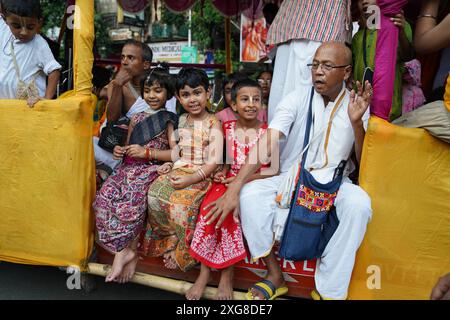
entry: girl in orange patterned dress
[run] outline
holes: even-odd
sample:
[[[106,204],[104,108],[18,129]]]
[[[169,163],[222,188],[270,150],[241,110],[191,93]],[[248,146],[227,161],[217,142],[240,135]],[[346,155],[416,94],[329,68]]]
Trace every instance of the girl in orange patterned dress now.
[[[177,76],[176,85],[176,97],[187,112],[180,117],[178,129],[179,140],[176,153],[179,158],[173,163],[165,163],[166,168],[159,171],[164,173],[153,182],[148,191],[148,221],[144,244],[144,254],[150,256],[163,256],[166,267],[172,269],[179,268],[183,271],[187,271],[197,263],[189,254],[188,250],[194,232],[200,205],[211,183],[210,177],[222,162],[223,146],[223,136],[220,123],[215,116],[206,110],[206,105],[211,93],[208,77],[203,70],[192,68],[183,68]]]

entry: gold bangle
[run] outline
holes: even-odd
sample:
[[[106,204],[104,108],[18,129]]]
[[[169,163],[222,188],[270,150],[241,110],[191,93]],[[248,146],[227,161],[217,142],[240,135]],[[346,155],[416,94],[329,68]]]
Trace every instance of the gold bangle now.
[[[153,154],[154,152],[154,150],[150,148],[149,149],[149,159],[148,159],[150,163],[154,158]]]

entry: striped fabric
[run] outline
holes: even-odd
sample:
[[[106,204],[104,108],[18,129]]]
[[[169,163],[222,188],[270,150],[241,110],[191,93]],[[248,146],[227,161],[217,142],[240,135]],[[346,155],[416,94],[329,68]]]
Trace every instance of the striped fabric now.
[[[283,43],[293,39],[304,39],[322,42],[330,41],[351,42],[351,25],[350,0],[284,0],[268,32],[267,45]]]

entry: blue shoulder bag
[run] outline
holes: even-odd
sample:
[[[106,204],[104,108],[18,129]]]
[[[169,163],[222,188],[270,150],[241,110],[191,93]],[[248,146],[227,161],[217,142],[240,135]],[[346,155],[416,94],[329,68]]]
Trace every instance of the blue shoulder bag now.
[[[279,256],[286,259],[296,261],[320,258],[327,244],[333,235],[339,224],[334,203],[339,188],[342,180],[343,167],[345,167],[345,161],[341,162],[332,180],[328,183],[324,184],[317,182],[310,172],[305,167],[306,158],[308,152],[305,150],[302,156],[300,172],[298,181],[284,230],[279,251]],[[307,122],[303,149],[307,148],[309,141],[312,122],[312,104],[314,93],[314,87],[312,89],[309,105]],[[334,113],[339,106],[339,100],[335,106]],[[331,120],[334,114],[332,112]]]

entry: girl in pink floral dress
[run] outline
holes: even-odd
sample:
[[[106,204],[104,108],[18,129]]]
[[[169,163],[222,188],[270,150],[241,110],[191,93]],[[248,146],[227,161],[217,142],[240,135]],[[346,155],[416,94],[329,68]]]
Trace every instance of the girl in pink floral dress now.
[[[214,183],[206,194],[202,203],[189,253],[197,260],[201,262],[201,272],[195,283],[185,296],[189,299],[200,299],[209,280],[210,268],[221,269],[221,277],[219,285],[217,299],[232,299],[233,285],[233,265],[247,256],[241,229],[238,219],[229,214],[218,230],[215,223],[207,224],[210,205],[225,193],[227,186],[235,177],[244,163],[250,150],[257,142],[267,129],[267,124],[261,123],[257,118],[258,113],[261,109],[261,88],[257,82],[249,79],[237,81],[232,90],[232,103],[233,109],[237,110],[239,116],[237,120],[228,121],[222,124],[226,142],[227,165],[214,176]],[[251,180],[265,177],[260,172],[251,177]]]

